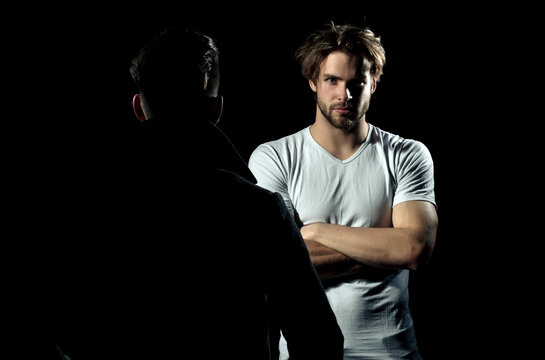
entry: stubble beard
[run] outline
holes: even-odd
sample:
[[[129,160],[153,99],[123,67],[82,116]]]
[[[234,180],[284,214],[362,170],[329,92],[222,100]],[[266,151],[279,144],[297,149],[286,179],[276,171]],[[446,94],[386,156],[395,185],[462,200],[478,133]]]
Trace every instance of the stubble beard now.
[[[328,107],[327,105],[319,100],[317,100],[318,108],[322,114],[332,126],[336,128],[344,131],[351,132],[358,129],[362,119],[366,113],[369,108],[369,101],[365,101],[361,109],[354,114],[355,115],[343,116],[339,115],[334,112],[334,108],[339,106],[341,104],[334,104]]]

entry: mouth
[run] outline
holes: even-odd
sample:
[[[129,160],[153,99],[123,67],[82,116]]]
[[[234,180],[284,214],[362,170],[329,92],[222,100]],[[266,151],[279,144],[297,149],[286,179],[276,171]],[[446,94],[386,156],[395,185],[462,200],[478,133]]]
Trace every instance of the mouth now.
[[[334,108],[333,111],[340,115],[347,115],[353,112],[351,108],[337,107],[339,108]]]

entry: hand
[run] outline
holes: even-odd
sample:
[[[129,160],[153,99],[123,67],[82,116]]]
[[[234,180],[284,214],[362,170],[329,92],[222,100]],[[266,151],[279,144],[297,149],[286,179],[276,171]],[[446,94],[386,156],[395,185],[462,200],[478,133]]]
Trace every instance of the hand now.
[[[301,226],[300,229],[301,234],[304,240],[310,240],[314,241],[319,242],[318,238],[320,237],[318,235],[320,227],[324,224],[320,223],[312,223],[310,224]]]

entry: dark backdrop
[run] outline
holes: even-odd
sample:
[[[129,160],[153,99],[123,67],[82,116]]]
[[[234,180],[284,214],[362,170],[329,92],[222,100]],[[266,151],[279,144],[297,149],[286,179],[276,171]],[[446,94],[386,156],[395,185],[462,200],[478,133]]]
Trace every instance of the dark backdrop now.
[[[492,199],[486,174],[496,170],[497,164],[477,134],[490,131],[492,123],[506,125],[510,115],[493,111],[490,79],[496,77],[491,74],[491,50],[496,48],[495,31],[483,18],[464,11],[402,10],[392,14],[372,14],[365,9],[351,6],[335,10],[289,11],[269,3],[258,7],[221,7],[208,16],[190,9],[152,12],[145,10],[113,15],[107,11],[91,11],[92,16],[80,12],[58,27],[58,39],[64,55],[60,62],[64,72],[69,74],[65,96],[59,100],[69,119],[65,133],[66,145],[61,161],[67,171],[63,181],[84,191],[92,187],[104,163],[124,134],[137,124],[131,106],[133,89],[128,70],[130,60],[140,46],[163,27],[186,20],[196,28],[214,36],[219,42],[222,71],[221,92],[224,97],[224,114],[219,126],[226,132],[245,159],[259,143],[292,133],[313,122],[315,109],[311,92],[294,59],[294,50],[312,30],[323,27],[327,22],[365,24],[381,37],[386,51],[384,74],[373,97],[367,120],[385,130],[422,141],[427,145],[435,161],[436,193],[440,223],[434,256],[426,269],[411,273],[410,285],[412,310],[420,349],[425,359],[464,358],[463,354],[485,354],[498,347],[505,335],[496,338],[498,328],[489,309],[497,300],[498,283],[493,269],[480,261],[484,248],[488,258],[495,258],[497,240],[482,226],[483,204]],[[509,334],[512,330],[502,329],[501,333]]]

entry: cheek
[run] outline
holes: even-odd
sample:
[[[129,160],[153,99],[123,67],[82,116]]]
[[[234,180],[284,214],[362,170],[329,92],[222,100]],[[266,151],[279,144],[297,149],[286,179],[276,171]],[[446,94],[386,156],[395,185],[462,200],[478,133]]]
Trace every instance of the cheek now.
[[[362,92],[360,96],[360,100],[363,101],[368,101],[366,100],[370,99],[372,92],[371,87],[366,87],[366,88],[362,90]]]
[[[357,106],[358,108],[362,108],[366,106],[370,101],[371,97],[371,93],[370,89],[366,89],[366,90],[359,94],[359,96],[357,101],[357,105],[354,106]]]
[[[336,96],[335,92],[331,87],[325,86],[320,86],[317,90],[317,96],[321,98],[323,101],[330,102],[335,100]]]

